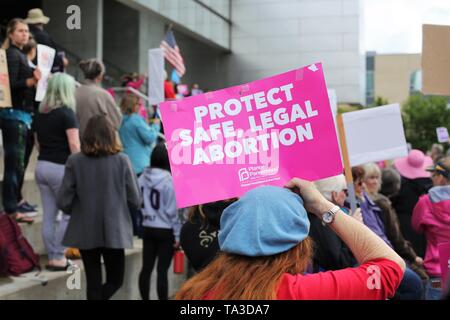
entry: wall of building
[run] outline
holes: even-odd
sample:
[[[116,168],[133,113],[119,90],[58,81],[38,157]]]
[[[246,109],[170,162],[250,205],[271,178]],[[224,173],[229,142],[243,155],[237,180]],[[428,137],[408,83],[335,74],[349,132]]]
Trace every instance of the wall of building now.
[[[205,4],[210,5],[227,19],[232,19],[231,40],[229,26],[225,21],[191,0],[103,0],[103,11],[101,27],[98,22],[98,0],[81,0],[77,2],[82,11],[82,29],[68,32],[65,26],[67,6],[72,2],[68,0],[43,0],[44,11],[53,18],[48,29],[57,42],[82,57],[101,55],[113,65],[119,66],[125,71],[135,71],[146,72],[148,49],[158,47],[169,24],[173,23],[178,43],[184,57],[188,72],[183,80],[187,83],[199,82],[202,87],[214,89],[240,84],[283,72],[316,62],[323,62],[328,88],[336,90],[338,102],[365,104],[365,57],[361,46],[362,40],[361,18],[362,0],[233,0],[231,14],[227,10],[228,1],[222,0],[218,2],[203,0]],[[103,28],[103,37],[98,39],[99,28]]]
[[[43,10],[46,15],[50,17],[50,21],[46,28],[56,42],[69,51],[81,57],[95,57],[102,54],[102,39],[98,37],[98,27],[102,28],[102,21],[98,20],[99,10],[98,3],[103,0],[80,0],[76,1],[76,5],[80,7],[81,11],[81,30],[69,30],[65,24],[70,14],[67,14],[67,8],[75,2],[71,0],[43,0]]]
[[[158,15],[168,22],[174,23],[177,28],[187,33],[194,38],[225,50],[229,49],[230,37],[230,30],[229,25],[226,21],[214,14],[204,7],[192,0],[117,0],[131,7],[142,10],[143,9],[150,10]],[[229,15],[229,0],[201,0],[204,4],[209,6],[220,13],[227,19]]]
[[[375,55],[375,66],[374,83],[375,97],[379,96],[387,99],[389,103],[404,103],[409,96],[410,92],[410,77],[413,72],[421,69],[421,54],[387,54],[385,55]]]
[[[103,23],[104,28],[103,39],[103,59],[105,63],[111,69],[110,71],[115,73],[132,72],[138,71],[139,67],[139,24],[140,15],[138,11],[134,9],[115,1],[106,0],[104,4],[103,13]]]
[[[220,89],[229,86],[226,75],[227,75],[227,61],[229,54],[198,41],[196,41],[191,37],[180,32],[176,32],[176,39],[182,53],[187,70],[186,74],[183,78],[183,82],[189,84],[198,83],[202,89],[211,90]]]
[[[230,61],[230,73],[228,79],[230,84],[237,84],[276,74],[316,62],[323,62],[328,88],[336,90],[338,102],[359,103],[364,104],[365,98],[365,57],[362,46],[362,2],[358,0],[232,0],[232,18],[233,23],[231,47],[233,54]]]

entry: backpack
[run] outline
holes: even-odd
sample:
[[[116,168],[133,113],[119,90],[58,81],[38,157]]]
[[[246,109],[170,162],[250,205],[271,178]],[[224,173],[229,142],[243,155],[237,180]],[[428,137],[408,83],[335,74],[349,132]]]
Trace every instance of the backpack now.
[[[39,257],[34,251],[28,241],[24,237],[18,224],[12,217],[6,214],[2,214],[0,217],[0,275],[6,276],[8,275],[17,276],[30,271],[36,268],[40,270]]]

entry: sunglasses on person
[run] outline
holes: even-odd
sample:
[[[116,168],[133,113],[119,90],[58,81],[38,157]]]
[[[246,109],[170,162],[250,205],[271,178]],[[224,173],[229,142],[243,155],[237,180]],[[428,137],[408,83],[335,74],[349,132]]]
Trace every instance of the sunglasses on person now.
[[[356,182],[355,180],[355,185],[358,186],[362,186],[363,184],[363,180],[357,180]]]

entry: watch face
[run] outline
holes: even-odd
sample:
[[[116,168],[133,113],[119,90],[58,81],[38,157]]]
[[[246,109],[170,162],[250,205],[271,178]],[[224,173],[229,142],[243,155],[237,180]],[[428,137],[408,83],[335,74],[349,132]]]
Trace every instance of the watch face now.
[[[331,213],[327,212],[323,215],[323,217],[322,218],[324,222],[328,224],[332,222],[333,220],[333,215]]]

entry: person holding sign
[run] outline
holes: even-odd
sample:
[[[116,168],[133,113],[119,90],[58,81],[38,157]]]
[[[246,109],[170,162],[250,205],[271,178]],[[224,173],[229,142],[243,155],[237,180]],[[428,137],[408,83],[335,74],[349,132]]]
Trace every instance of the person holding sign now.
[[[440,266],[439,257],[438,244],[443,243],[450,242],[450,157],[445,157],[428,169],[432,174],[433,186],[428,193],[420,198],[414,209],[411,222],[412,226],[417,232],[424,233],[427,239],[427,245],[424,263],[425,268],[431,279],[428,281],[425,295],[427,299],[435,300],[440,298],[442,294],[442,271]]]
[[[33,71],[29,65],[27,59],[22,50],[29,40],[29,32],[28,25],[21,19],[16,18],[9,22],[7,28],[7,38],[3,46],[6,50],[9,76],[12,100],[12,108],[5,108],[0,111],[0,117],[4,148],[4,160],[5,166],[4,170],[3,191],[3,206],[7,214],[14,214],[19,222],[33,223],[33,219],[20,212],[18,207],[19,189],[19,182],[23,174],[24,168],[25,143],[27,132],[31,125],[31,113],[34,109],[34,88],[37,84],[41,76],[39,69]]]
[[[28,203],[25,199],[22,194],[22,189],[24,181],[25,176],[25,172],[29,163],[30,158],[34,147],[34,131],[32,126],[27,132],[25,143],[24,168],[23,173],[19,181],[18,210],[20,212],[25,212],[27,216],[33,216],[37,215],[37,205],[32,205]],[[38,67],[32,62],[36,56],[37,52],[37,44],[31,35],[28,43],[23,47],[22,52],[27,56],[28,64],[34,70]],[[37,111],[39,106],[39,102],[33,100],[33,111],[31,112],[32,122],[33,123],[36,111]],[[36,89],[33,87],[33,98],[35,95]]]
[[[270,300],[274,299],[289,300],[316,299],[385,299],[393,295],[403,276],[405,262],[385,243],[364,225],[346,214],[320,194],[313,184],[307,181],[294,178],[284,188],[269,186],[254,188],[224,210],[221,219],[221,230],[219,234],[219,244],[222,252],[202,271],[186,282],[176,295],[176,299],[186,300],[193,299],[219,299],[230,300],[247,299]],[[338,235],[352,251],[360,266],[355,268],[304,275],[313,253],[312,242],[308,236],[309,226],[307,211],[313,213]]]
[[[53,40],[49,34],[44,30],[44,26],[47,25],[50,20],[50,18],[44,15],[41,9],[37,8],[32,8],[34,9],[29,10],[25,22],[29,24],[30,28],[30,31],[33,35],[37,43],[47,46],[56,50],[57,52],[52,68],[52,73],[60,72],[64,72],[67,67],[69,63],[63,52],[57,50],[57,44]],[[36,59],[34,62],[37,63]]]
[[[372,200],[366,191],[367,187],[365,181],[366,172],[363,166],[357,166],[352,168],[352,173],[354,177],[355,189],[356,196],[361,208],[364,224],[370,229],[388,245],[395,250],[396,249],[392,242],[393,238],[388,236],[389,235],[386,224],[387,217],[383,213],[382,209]],[[395,294],[395,299],[406,300],[417,300],[421,298],[422,294],[422,285],[420,277],[408,267],[406,267],[401,283]]]
[[[308,216],[311,224],[310,229],[310,235],[313,240],[316,248],[313,260],[313,271],[317,272],[320,270],[337,270],[355,266],[356,261],[348,248],[342,240],[329,228],[323,225],[321,220],[313,214],[309,213]],[[344,203],[347,196],[347,184],[344,175],[340,175],[316,181],[314,183],[319,192],[328,200],[338,206],[344,211],[346,210]],[[354,216],[362,223],[362,218],[360,210],[359,208]]]
[[[394,170],[390,168],[383,170],[383,180],[382,178],[382,174],[378,166],[374,163],[369,163],[364,165],[365,175],[364,181],[369,195],[374,202],[381,210],[381,217],[384,223],[387,237],[392,244],[394,249],[407,261],[411,263],[416,263],[420,266],[423,262],[422,258],[416,254],[410,242],[405,240],[401,231],[397,215],[389,198],[398,193],[400,189],[400,175]],[[386,184],[391,183],[391,188],[386,188]],[[385,189],[381,189],[383,184]]]

